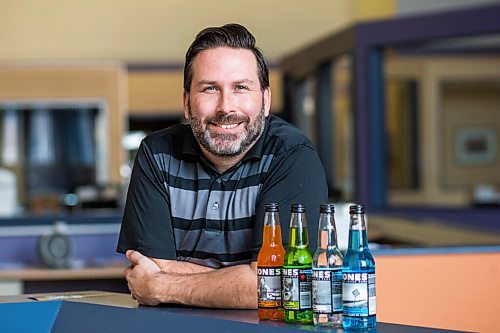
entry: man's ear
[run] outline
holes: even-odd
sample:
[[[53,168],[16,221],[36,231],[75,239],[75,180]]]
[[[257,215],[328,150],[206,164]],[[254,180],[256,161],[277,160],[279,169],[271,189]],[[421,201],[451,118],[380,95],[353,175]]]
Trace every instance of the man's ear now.
[[[263,107],[266,118],[269,115],[271,103],[271,91],[270,87],[268,87],[264,90],[263,97]]]
[[[183,106],[184,116],[186,120],[188,120],[190,119],[189,114],[189,102],[190,104],[189,97],[189,93],[185,91],[183,93]]]

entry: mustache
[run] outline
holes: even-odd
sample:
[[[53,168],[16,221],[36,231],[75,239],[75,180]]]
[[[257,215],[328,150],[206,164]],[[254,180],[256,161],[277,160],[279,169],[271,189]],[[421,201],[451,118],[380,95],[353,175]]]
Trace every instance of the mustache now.
[[[220,114],[216,114],[216,115],[206,118],[206,123],[214,123],[220,125],[225,125],[239,123],[249,123],[250,119],[248,116],[228,115]]]

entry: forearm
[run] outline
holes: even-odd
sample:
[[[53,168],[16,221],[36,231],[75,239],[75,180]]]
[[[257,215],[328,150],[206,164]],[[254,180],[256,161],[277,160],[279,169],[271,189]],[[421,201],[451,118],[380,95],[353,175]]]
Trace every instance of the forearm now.
[[[164,273],[187,274],[193,274],[204,273],[209,272],[215,269],[208,267],[188,262],[180,261],[151,258],[160,268]]]
[[[159,273],[155,278],[155,287],[156,298],[162,303],[175,303],[196,306],[219,308],[229,308],[252,309],[257,308],[257,293],[256,262],[249,265],[240,265],[197,274],[179,274]]]

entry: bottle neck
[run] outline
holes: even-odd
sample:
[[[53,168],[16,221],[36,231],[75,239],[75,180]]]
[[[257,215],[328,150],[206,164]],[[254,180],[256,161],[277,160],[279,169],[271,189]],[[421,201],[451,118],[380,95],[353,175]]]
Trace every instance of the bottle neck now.
[[[277,244],[282,244],[282,240],[280,224],[279,219],[279,212],[266,212],[265,217],[263,235],[263,246],[269,245],[274,246]]]
[[[351,214],[350,217],[349,243],[348,248],[355,250],[369,247],[368,246],[368,242],[366,230],[365,215],[363,214]]]
[[[296,213],[292,212],[291,217],[290,223],[289,238],[289,247],[308,247],[308,233],[307,224],[306,220],[305,213]]]
[[[333,249],[337,248],[337,238],[336,234],[334,214],[332,213],[320,213],[319,223],[318,230],[318,247],[326,250]]]

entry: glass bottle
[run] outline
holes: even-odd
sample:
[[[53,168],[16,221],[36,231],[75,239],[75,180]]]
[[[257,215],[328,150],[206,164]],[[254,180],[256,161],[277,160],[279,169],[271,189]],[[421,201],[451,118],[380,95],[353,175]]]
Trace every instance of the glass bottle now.
[[[363,205],[354,205],[350,207],[350,220],[348,248],[344,257],[343,266],[343,327],[346,329],[368,329],[376,326],[376,298],[375,275],[375,263],[372,255],[368,247],[365,218],[365,211]]]
[[[314,324],[320,326],[330,326],[341,327],[343,306],[342,301],[342,268],[343,256],[337,245],[337,240],[334,214],[335,210],[333,204],[322,204],[320,207],[320,213],[318,231],[318,246],[313,258],[312,295],[313,293],[313,314]]]
[[[279,205],[276,203],[270,203],[265,205],[265,209],[262,246],[259,252],[257,260],[258,278],[258,315],[260,320],[271,320],[284,321],[284,316],[282,302],[282,275],[281,273],[285,251],[282,242],[279,213]]]
[[[285,255],[283,267],[283,301],[285,322],[290,323],[294,323],[309,324],[313,323],[312,304],[312,255],[308,247],[308,232],[305,206],[302,204],[293,204],[291,208],[291,212],[289,236],[289,247]]]

